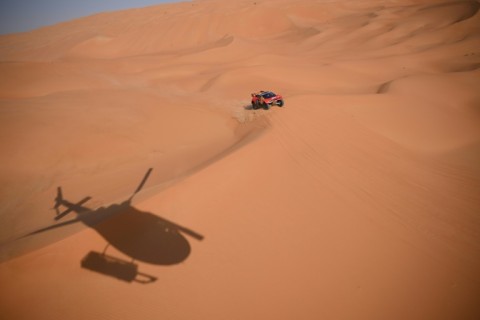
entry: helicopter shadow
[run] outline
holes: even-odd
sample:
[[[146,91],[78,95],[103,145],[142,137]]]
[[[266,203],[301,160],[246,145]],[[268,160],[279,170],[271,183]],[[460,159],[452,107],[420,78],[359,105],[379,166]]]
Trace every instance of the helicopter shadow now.
[[[86,197],[76,203],[65,200],[62,188],[58,187],[55,202],[56,215],[54,219],[59,220],[72,213],[76,213],[76,218],[62,222],[31,232],[27,236],[46,232],[75,223],[81,223],[97,231],[107,242],[107,247],[111,246],[131,258],[132,262],[129,262],[100,253],[92,251],[82,260],[81,267],[105,274],[130,282],[137,279],[137,275],[143,276],[143,280],[137,281],[143,283],[150,283],[153,277],[138,272],[138,267],[133,261],[138,261],[158,265],[174,265],[183,261],[191,254],[191,247],[185,235],[201,242],[204,237],[194,231],[152,213],[140,210],[132,206],[131,202],[134,196],[142,189],[153,169],[151,167],[145,175],[140,184],[130,198],[121,203],[95,209],[91,209],[83,205],[92,198]],[[60,211],[61,207],[65,207],[64,211]]]

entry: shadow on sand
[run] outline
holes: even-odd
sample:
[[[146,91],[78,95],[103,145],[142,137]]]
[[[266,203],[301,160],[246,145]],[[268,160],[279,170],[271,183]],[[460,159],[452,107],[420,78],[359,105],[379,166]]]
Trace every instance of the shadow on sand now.
[[[132,262],[130,262],[114,257],[107,255],[104,253],[99,253],[91,250],[81,261],[81,268],[87,269],[128,282],[135,282],[145,284],[154,282],[158,279],[155,277],[138,271],[138,265]]]
[[[97,231],[108,243],[107,248],[110,245],[131,258],[132,262],[127,262],[123,260],[92,251],[81,262],[82,267],[126,281],[130,282],[134,281],[144,283],[149,283],[155,281],[155,277],[149,276],[138,272],[138,266],[132,263],[136,260],[157,265],[171,265],[180,263],[188,257],[191,251],[190,245],[184,235],[187,235],[197,240],[203,240],[203,236],[193,231],[154,214],[136,209],[131,204],[133,197],[142,189],[152,170],[151,167],[145,175],[141,183],[131,197],[120,204],[114,204],[108,207],[103,207],[93,210],[83,205],[92,198],[87,197],[76,203],[63,199],[62,187],[58,187],[54,208],[58,211],[54,220],[58,220],[73,212],[78,216],[73,219],[31,232],[27,236],[41,233],[75,223],[81,222]],[[58,210],[62,206],[66,208],[62,213]]]

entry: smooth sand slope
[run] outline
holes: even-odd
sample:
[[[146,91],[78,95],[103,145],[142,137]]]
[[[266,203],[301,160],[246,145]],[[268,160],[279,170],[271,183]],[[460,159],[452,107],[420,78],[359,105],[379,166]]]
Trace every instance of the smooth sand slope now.
[[[2,319],[369,319],[480,319],[480,3],[476,1],[418,0],[300,1],[211,1],[188,2],[95,15],[26,33],[0,36],[0,244],[0,313]],[[249,94],[260,89],[277,91],[285,96],[286,107],[250,111]]]

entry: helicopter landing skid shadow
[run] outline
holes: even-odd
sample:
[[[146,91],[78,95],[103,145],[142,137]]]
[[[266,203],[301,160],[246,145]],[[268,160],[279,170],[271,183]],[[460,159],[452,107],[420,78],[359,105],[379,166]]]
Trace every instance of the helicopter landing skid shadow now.
[[[156,277],[143,273],[138,271],[138,265],[132,262],[125,261],[121,259],[107,255],[108,254],[91,251],[81,260],[81,267],[104,275],[110,276],[129,283],[134,282],[145,284],[147,284],[157,281]]]

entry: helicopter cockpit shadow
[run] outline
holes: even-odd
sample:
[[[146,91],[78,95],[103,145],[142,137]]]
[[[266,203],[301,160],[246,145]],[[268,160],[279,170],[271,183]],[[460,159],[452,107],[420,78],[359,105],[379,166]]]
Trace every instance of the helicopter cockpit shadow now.
[[[54,209],[58,210],[55,220],[59,220],[74,211],[78,217],[73,219],[34,231],[28,235],[41,233],[75,223],[80,222],[96,230],[107,242],[107,247],[110,245],[134,260],[157,265],[171,265],[180,263],[188,257],[191,251],[191,247],[184,235],[187,235],[199,241],[203,240],[203,236],[191,230],[152,213],[139,210],[131,205],[132,199],[143,187],[153,169],[149,168],[142,181],[130,198],[122,203],[99,208],[94,210],[83,205],[92,198],[87,197],[76,203],[64,199],[62,189],[58,186]],[[134,274],[138,274],[137,265],[109,256],[92,251],[82,261],[82,267],[111,275],[126,281],[135,279]],[[153,277],[143,274],[144,279],[153,279]],[[60,212],[60,207],[66,207],[64,211]],[[148,283],[153,281],[141,282],[136,282]]]

